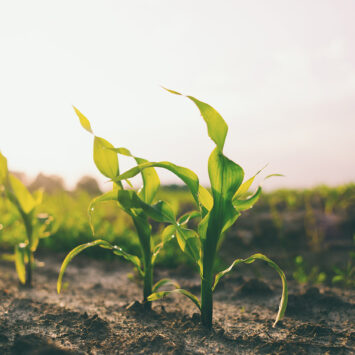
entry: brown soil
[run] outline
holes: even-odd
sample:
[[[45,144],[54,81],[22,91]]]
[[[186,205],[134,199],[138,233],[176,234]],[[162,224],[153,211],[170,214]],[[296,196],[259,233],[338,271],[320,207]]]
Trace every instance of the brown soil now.
[[[46,266],[36,269],[35,285],[29,290],[18,286],[13,264],[1,263],[0,290],[0,354],[220,354],[354,354],[355,332],[353,328],[355,313],[354,303],[350,302],[355,292],[325,288],[310,288],[302,289],[296,284],[290,283],[289,305],[286,316],[276,327],[272,327],[280,294],[280,282],[267,274],[266,281],[243,278],[237,271],[223,279],[215,292],[214,327],[210,332],[201,326],[196,308],[188,299],[177,295],[155,303],[151,312],[145,312],[137,301],[141,299],[139,282],[128,275],[133,272],[129,265],[118,262],[101,262],[89,259],[84,256],[77,257],[69,266],[64,281],[70,283],[61,295],[56,295],[56,280],[62,258],[56,255],[44,259]],[[185,270],[177,272],[160,270],[156,273],[159,278],[173,275],[181,285],[197,294],[199,287],[199,278]]]

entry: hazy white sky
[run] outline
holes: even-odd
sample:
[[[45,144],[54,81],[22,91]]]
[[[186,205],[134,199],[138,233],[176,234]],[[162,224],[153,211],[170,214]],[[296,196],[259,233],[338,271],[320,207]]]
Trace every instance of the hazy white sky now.
[[[75,105],[89,118],[96,133],[118,146],[128,147],[135,154],[150,160],[167,160],[191,168],[198,173],[203,183],[208,183],[207,160],[213,147],[203,121],[194,105],[186,99],[165,93],[159,85],[190,94],[212,105],[222,114],[229,126],[225,154],[243,166],[248,177],[269,161],[268,173],[277,172],[285,174],[286,178],[270,181],[267,186],[312,186],[319,183],[336,184],[355,180],[355,21],[355,1],[311,0],[208,1],[204,0],[154,1],[91,1],[87,0],[35,1],[0,0],[0,150],[8,157],[10,169],[23,171],[32,177],[40,171],[64,176],[70,187],[82,174],[90,174],[105,181],[97,171],[92,160],[92,138],[80,127],[71,107]],[[162,180],[170,183],[175,181],[174,175],[163,173]],[[122,162],[122,170],[130,166]]]

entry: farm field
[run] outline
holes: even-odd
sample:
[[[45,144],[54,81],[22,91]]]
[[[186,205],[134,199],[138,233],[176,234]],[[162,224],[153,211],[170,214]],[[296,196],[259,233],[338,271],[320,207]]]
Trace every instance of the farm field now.
[[[89,353],[127,353],[190,354],[231,353],[281,353],[344,354],[351,353],[354,347],[354,282],[355,184],[349,184],[334,188],[323,186],[306,190],[279,190],[269,193],[264,193],[253,209],[246,211],[226,234],[215,266],[216,272],[224,269],[237,257],[247,257],[256,251],[266,254],[285,271],[289,288],[289,301],[284,319],[272,328],[280,296],[281,283],[276,273],[261,261],[237,267],[221,281],[215,291],[214,314],[214,329],[208,330],[200,324],[198,310],[192,302],[181,295],[170,296],[153,303],[152,312],[140,305],[142,281],[132,265],[102,248],[90,248],[75,258],[69,265],[63,279],[63,291],[57,295],[56,284],[61,263],[68,252],[78,245],[94,240],[88,222],[87,208],[94,195],[82,188],[71,192],[58,190],[45,194],[37,213],[47,213],[53,217],[51,236],[40,240],[36,256],[37,262],[34,272],[32,289],[19,285],[12,257],[14,246],[24,240],[25,231],[18,214],[9,202],[2,199],[0,203],[1,221],[0,242],[1,247],[0,306],[0,353],[52,354]],[[139,242],[130,219],[111,202],[105,202],[95,208],[93,220],[97,236],[122,247],[128,252],[139,255]],[[200,283],[197,270],[189,257],[182,253],[175,239],[167,244],[158,257],[154,275],[156,280],[168,277],[178,282],[185,289],[198,295]],[[178,216],[192,209],[193,201],[187,190],[179,186],[162,187],[157,197],[171,203]],[[163,227],[152,222],[153,239],[158,240]]]

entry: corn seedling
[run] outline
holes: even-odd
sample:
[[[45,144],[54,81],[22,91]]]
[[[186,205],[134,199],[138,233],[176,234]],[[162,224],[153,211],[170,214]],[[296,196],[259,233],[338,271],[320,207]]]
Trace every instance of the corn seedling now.
[[[34,267],[34,252],[36,251],[40,239],[51,235],[51,229],[53,218],[47,214],[43,213],[37,215],[36,210],[42,201],[43,194],[42,190],[38,190],[31,194],[22,182],[16,177],[8,171],[7,160],[0,152],[0,188],[8,200],[15,206],[23,221],[25,229],[26,235],[25,241],[18,244],[15,247],[14,257],[16,269],[20,282],[30,288],[32,284],[32,271]]]
[[[253,195],[248,196],[248,191],[254,180],[256,175],[243,182],[244,172],[240,166],[229,159],[222,153],[228,128],[227,124],[217,111],[209,105],[198,100],[191,96],[186,96],[195,103],[207,125],[209,135],[216,145],[208,160],[208,170],[212,194],[205,188],[200,185],[197,175],[190,170],[176,166],[167,162],[147,162],[139,165],[129,170],[114,180],[118,182],[128,179],[153,167],[165,168],[173,172],[187,184],[198,207],[198,211],[188,213],[176,220],[172,214],[161,210],[166,217],[165,221],[171,224],[164,231],[166,235],[175,235],[181,250],[191,256],[197,265],[201,278],[201,295],[200,300],[188,291],[183,289],[177,289],[170,291],[153,292],[147,299],[151,301],[157,300],[173,292],[182,294],[188,297],[200,310],[202,323],[208,328],[212,327],[213,293],[220,279],[238,265],[242,263],[250,264],[257,260],[265,261],[278,272],[281,278],[283,287],[281,300],[275,323],[284,315],[287,303],[287,285],[285,275],[278,265],[264,255],[257,253],[245,259],[237,259],[225,270],[215,274],[214,269],[217,251],[223,235],[234,223],[243,211],[252,207],[259,198],[262,190],[260,186]],[[195,217],[201,218],[197,230],[189,229],[186,225],[188,220]],[[157,218],[152,211],[147,211],[152,218]],[[167,90],[175,95],[182,95],[174,91]]]
[[[132,155],[128,149],[124,148],[116,148],[106,140],[100,137],[95,136],[92,130],[89,120],[78,110],[74,108],[82,126],[86,130],[94,136],[93,156],[94,162],[99,171],[106,177],[113,181],[113,189],[93,199],[90,204],[88,209],[90,225],[94,236],[95,232],[92,220],[94,210],[97,203],[107,201],[115,201],[120,209],[127,213],[132,219],[137,232],[141,251],[141,257],[129,253],[125,251],[120,247],[112,244],[102,239],[98,239],[88,243],[80,245],[73,249],[67,256],[63,262],[60,271],[57,284],[57,290],[59,294],[61,290],[62,280],[66,268],[71,260],[78,254],[84,250],[91,247],[96,246],[111,250],[114,254],[120,256],[134,264],[143,279],[143,301],[146,309],[151,309],[151,302],[147,300],[149,295],[157,290],[161,287],[168,284],[179,287],[177,284],[168,279],[164,279],[159,281],[153,285],[153,267],[157,257],[164,244],[173,238],[172,234],[163,233],[161,242],[156,245],[153,245],[151,234],[151,227],[148,217],[153,215],[158,222],[166,223],[175,218],[172,208],[165,202],[161,201],[155,202],[155,197],[160,186],[160,180],[154,168],[150,168],[142,171],[143,187],[137,192],[130,188],[126,190],[121,181],[117,180],[119,173],[119,167],[118,154],[133,158],[137,164],[145,164],[146,160]],[[128,187],[132,186],[129,180],[126,180]],[[149,210],[149,214],[145,213]]]

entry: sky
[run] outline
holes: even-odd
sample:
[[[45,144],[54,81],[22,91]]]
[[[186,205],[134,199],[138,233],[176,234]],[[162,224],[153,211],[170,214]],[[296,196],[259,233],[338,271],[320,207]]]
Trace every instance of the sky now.
[[[93,175],[105,187],[106,179],[97,171],[92,158],[92,138],[79,124],[71,105],[78,107],[90,121],[96,135],[106,138],[116,147],[127,147],[134,154],[152,161],[167,160],[194,170],[203,184],[208,185],[207,159],[214,146],[208,136],[205,125],[196,107],[188,99],[167,93],[160,85],[194,96],[219,110],[229,127],[224,153],[244,168],[247,178],[269,162],[265,173],[281,173],[286,176],[265,182],[266,188],[289,187],[309,187],[324,183],[332,185],[355,181],[355,21],[355,0],[312,0],[287,1],[283,0],[217,1],[198,0],[112,1],[69,0],[37,1],[0,0],[0,150],[7,157],[10,170],[24,171],[30,178],[41,172],[63,176],[71,188],[82,175]],[[163,183],[178,183],[171,173],[158,170]],[[127,158],[121,161],[121,172],[133,165]]]

